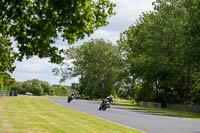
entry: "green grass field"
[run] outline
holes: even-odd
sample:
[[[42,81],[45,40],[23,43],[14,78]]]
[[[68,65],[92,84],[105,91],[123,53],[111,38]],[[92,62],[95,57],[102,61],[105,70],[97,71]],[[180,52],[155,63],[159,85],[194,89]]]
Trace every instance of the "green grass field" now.
[[[43,98],[34,97],[28,96],[19,96],[17,97],[0,97],[0,133],[142,133],[139,131],[135,130],[106,121],[102,119],[83,113],[66,108],[55,104],[47,99]]]
[[[146,107],[133,105],[130,100],[124,100],[116,99],[115,102],[115,106],[119,106],[119,107],[131,109],[140,111],[145,112],[147,112],[155,114],[170,116],[184,118],[194,120],[200,121],[200,113],[188,112],[189,111],[179,110],[175,110],[163,108],[160,108]]]

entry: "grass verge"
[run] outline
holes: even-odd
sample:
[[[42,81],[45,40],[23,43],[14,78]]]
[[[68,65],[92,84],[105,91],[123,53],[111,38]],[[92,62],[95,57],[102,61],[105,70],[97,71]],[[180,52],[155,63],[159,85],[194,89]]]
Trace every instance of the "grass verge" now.
[[[38,98],[27,96],[19,96],[17,97],[0,97],[0,132],[3,133],[142,133],[139,131],[135,130],[106,121],[102,119],[76,111],[63,107],[59,105],[55,104],[47,99],[43,98]]]
[[[190,112],[182,110],[175,110],[163,108],[157,108],[149,107],[145,107],[141,106],[133,105],[130,100],[124,100],[116,99],[114,105],[119,107],[126,108],[139,111],[152,113],[155,114],[170,116],[184,118],[194,120],[200,121],[200,113]]]

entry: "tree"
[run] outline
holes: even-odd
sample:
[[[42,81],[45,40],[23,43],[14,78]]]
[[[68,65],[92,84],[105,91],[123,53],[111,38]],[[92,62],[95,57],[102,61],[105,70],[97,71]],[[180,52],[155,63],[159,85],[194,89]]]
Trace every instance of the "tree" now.
[[[13,50],[11,46],[11,43],[9,39],[5,36],[0,35],[0,91],[1,89],[8,90],[11,88],[9,87],[13,80],[10,75],[9,73],[12,73],[14,70],[15,69],[14,62],[16,58],[15,56],[15,52]]]
[[[2,72],[4,73],[0,73],[0,90],[6,90],[10,91],[12,85],[14,81],[14,79],[7,73],[6,73]]]
[[[80,39],[82,39],[87,35],[91,34],[98,28],[107,24],[106,19],[114,14],[113,8],[116,6],[108,0],[53,0],[19,0],[4,0],[0,2],[0,33],[14,38],[17,43],[17,46],[19,51],[18,56],[18,60],[22,60],[25,55],[28,59],[34,55],[38,55],[40,58],[45,57],[51,57],[51,62],[58,63],[62,60],[61,54],[63,50],[59,50],[56,46],[52,46],[58,36],[62,36],[63,40],[67,40],[71,44]]]
[[[25,94],[26,92],[26,91],[22,86],[22,82],[15,81],[12,85],[11,88],[12,91],[18,91],[19,94]]]
[[[44,93],[44,94],[49,95],[50,95],[51,92],[50,92],[52,88],[50,84],[48,82],[44,81],[40,81],[40,84],[43,89]]]
[[[54,95],[63,96],[68,96],[69,95],[71,91],[71,87],[62,85],[53,85]]]
[[[72,83],[71,86],[72,89],[77,91],[80,92],[80,83]]]
[[[135,25],[131,26],[128,30],[121,34],[119,42],[121,49],[122,53],[124,53],[124,58],[127,64],[128,71],[133,78],[141,81],[142,87],[137,92],[142,100],[149,100],[166,103],[167,102],[171,103],[190,104],[200,104],[199,102],[193,102],[200,98],[192,92],[199,93],[199,81],[200,77],[199,64],[199,38],[198,36],[199,22],[197,22],[199,15],[196,11],[199,11],[199,2],[195,0],[190,1],[188,0],[157,0],[154,4],[154,11],[147,12],[142,14]]]
[[[90,97],[91,98],[102,98],[107,96],[111,94],[114,95],[116,94],[116,84],[121,81],[120,80],[120,74],[124,71],[123,64],[120,52],[118,51],[118,47],[111,44],[113,43],[106,41],[102,39],[95,39],[97,40],[92,40],[88,42],[86,42],[82,45],[77,47],[73,47],[67,50],[66,53],[66,59],[69,60],[69,59],[74,61],[72,61],[73,66],[68,62],[61,65],[66,68],[62,68],[59,70],[58,68],[53,70],[55,74],[59,75],[62,77],[61,81],[64,81],[71,77],[79,76],[80,78],[80,93],[82,93],[86,96]]]
[[[11,48],[11,43],[9,39],[5,36],[0,35],[0,72],[13,72],[15,68],[15,66],[13,66],[15,59],[15,51],[14,53],[12,46]]]
[[[38,96],[43,95],[43,88],[42,88],[39,80],[37,79],[32,79],[34,80],[29,80],[25,81],[22,83],[22,87],[23,87],[25,92],[30,92],[34,94],[32,95],[37,95]]]

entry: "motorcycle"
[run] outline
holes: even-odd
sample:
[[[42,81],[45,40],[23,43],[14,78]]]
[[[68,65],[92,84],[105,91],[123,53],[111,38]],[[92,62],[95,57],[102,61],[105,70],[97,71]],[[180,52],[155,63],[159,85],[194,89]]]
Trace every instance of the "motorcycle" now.
[[[68,103],[70,103],[74,98],[74,96],[69,96],[68,99]]]
[[[103,110],[104,111],[108,108],[110,108],[110,102],[108,101],[104,101],[106,102],[102,102],[99,108],[99,110]]]

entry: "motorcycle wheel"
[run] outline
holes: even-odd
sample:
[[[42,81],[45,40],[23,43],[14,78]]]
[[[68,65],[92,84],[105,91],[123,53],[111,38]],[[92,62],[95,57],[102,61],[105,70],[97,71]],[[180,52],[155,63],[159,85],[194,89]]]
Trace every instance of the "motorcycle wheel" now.
[[[107,108],[105,104],[102,108],[102,109],[104,112]]]
[[[68,101],[69,104],[71,100],[71,99],[69,96]]]

